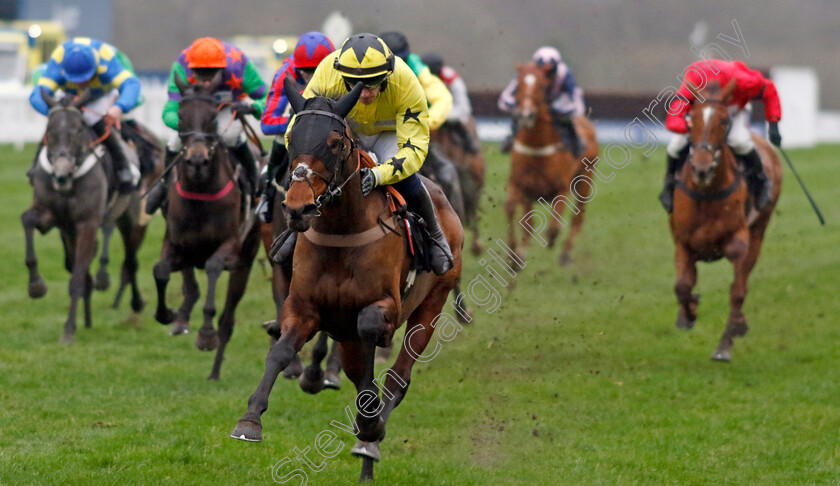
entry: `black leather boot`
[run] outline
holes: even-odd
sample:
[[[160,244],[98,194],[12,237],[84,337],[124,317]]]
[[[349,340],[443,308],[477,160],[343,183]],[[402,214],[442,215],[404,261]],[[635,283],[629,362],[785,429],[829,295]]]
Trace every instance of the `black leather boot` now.
[[[146,199],[145,212],[151,216],[157,209],[161,207],[168,194],[171,172],[169,172],[162,176],[149,191]],[[177,152],[173,152],[167,148],[165,152],[164,166],[168,168],[177,155]]]
[[[259,219],[264,223],[268,223],[272,221],[274,200],[277,190],[275,183],[279,183],[283,180],[288,169],[288,153],[284,145],[275,140],[272,146],[267,169],[267,180],[263,191],[260,197],[260,201],[255,211]]]
[[[679,153],[677,159],[667,154],[667,166],[662,191],[658,197],[665,210],[670,214],[673,210],[673,198],[676,182],[676,175],[682,167],[685,161],[691,146],[687,144]]]
[[[135,189],[135,186],[132,175],[118,138],[117,132],[111,130],[108,136],[101,142],[108,151],[111,157],[113,170],[117,177],[118,187],[118,192],[123,194],[129,193]],[[106,132],[106,124],[105,120],[100,120],[92,127],[97,137],[102,137]]]
[[[747,184],[749,192],[753,195],[755,208],[760,211],[766,207],[772,200],[772,183],[768,178],[765,172],[759,155],[755,149],[743,155],[736,155],[744,165],[745,169]]]
[[[512,149],[516,135],[518,131],[518,126],[517,119],[513,118],[511,126],[511,133],[501,142],[500,147],[500,153],[509,153]]]
[[[256,161],[247,141],[245,141],[239,145],[229,149],[237,158],[239,162],[243,167],[246,184],[250,187],[245,188],[245,192],[253,196],[256,190],[258,177]]]
[[[433,271],[439,275],[444,274],[452,268],[453,264],[453,257],[449,245],[438,224],[433,202],[425,187],[421,183],[420,188],[410,195],[403,194],[407,202],[410,209],[417,213],[425,222],[426,228],[432,240],[431,251],[431,263]]]
[[[478,142],[473,137],[467,125],[459,121],[457,121],[450,124],[457,137],[461,139],[461,146],[466,153],[475,154],[479,152]]]
[[[560,133],[564,140],[564,143],[568,143],[568,149],[576,159],[581,156],[582,150],[582,144],[570,115],[556,116],[552,116],[552,123],[555,129]]]

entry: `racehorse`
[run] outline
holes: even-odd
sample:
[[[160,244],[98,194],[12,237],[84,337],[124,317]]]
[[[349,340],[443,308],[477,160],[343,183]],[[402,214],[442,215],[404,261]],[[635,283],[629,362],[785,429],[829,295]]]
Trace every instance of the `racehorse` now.
[[[290,135],[293,180],[285,201],[285,216],[290,228],[304,234],[298,240],[294,255],[295,269],[281,319],[281,337],[271,348],[266,359],[266,369],[257,389],[248,400],[248,410],[238,422],[231,436],[240,440],[258,441],[262,439],[261,415],[268,408],[268,397],[278,375],[302,346],[321,329],[339,342],[342,366],[357,388],[358,413],[351,426],[360,442],[350,451],[363,457],[361,480],[373,479],[373,461],[379,459],[378,442],[384,437],[386,420],[405,395],[415,359],[422,354],[435,329],[454,324],[454,319],[441,310],[460,273],[463,230],[458,219],[438,187],[425,178],[421,179],[434,200],[442,229],[453,251],[454,267],[445,274],[419,273],[405,294],[411,259],[404,240],[405,226],[389,210],[389,195],[378,189],[366,197],[362,195],[359,174],[360,165],[367,157],[352,141],[352,134],[344,119],[356,103],[362,89],[361,82],[339,101],[318,97],[307,99],[289,87],[287,80],[286,91],[296,116]],[[396,329],[407,319],[409,324],[404,344],[394,365],[374,380],[374,348],[389,345]]]
[[[684,329],[694,328],[700,294],[691,295],[697,279],[696,261],[716,261],[725,256],[733,264],[735,276],[730,292],[730,313],[726,327],[712,360],[729,361],[734,337],[744,336],[749,328],[742,310],[747,290],[747,279],[758,258],[765,231],[780,193],[782,174],[780,161],[768,142],[756,135],[752,136],[773,189],[772,201],[760,212],[750,209],[751,216],[747,218],[747,210],[753,204],[734,154],[725,142],[731,121],[727,107],[735,87],[734,79],[718,93],[707,89],[707,101],[694,103],[689,113],[691,146],[688,160],[680,172],[670,224],[676,250],[675,262],[677,275],[675,290],[680,309],[675,326]]]
[[[440,128],[432,133],[432,139],[442,150],[448,159],[452,160],[458,173],[463,199],[464,213],[462,219],[464,226],[470,229],[472,236],[471,250],[472,254],[478,256],[484,250],[480,241],[479,226],[479,203],[484,184],[486,165],[485,157],[481,151],[474,153],[467,152],[455,131],[451,129],[449,123],[444,123]],[[468,128],[475,138],[475,120],[471,116]]]
[[[598,146],[593,125],[585,116],[574,116],[573,123],[585,147],[579,160],[564,148],[559,134],[553,128],[545,94],[548,87],[547,66],[537,66],[534,62],[517,66],[518,82],[516,90],[518,105],[514,114],[518,121],[518,129],[511,154],[512,166],[507,185],[507,196],[506,209],[509,245],[524,259],[531,232],[523,232],[521,246],[516,243],[515,228],[520,225],[515,221],[517,205],[522,205],[526,216],[530,214],[533,202],[542,199],[541,204],[550,205],[554,216],[550,218],[547,243],[552,248],[560,230],[561,218],[563,226],[567,223],[560,215],[566,206],[574,213],[569,233],[565,241],[560,258],[561,266],[570,263],[575,236],[579,233],[583,222],[586,202],[591,199],[591,184],[574,184],[573,191],[579,202],[575,203],[567,196],[576,177],[587,175],[584,160],[588,158],[590,166],[597,160]]]
[[[125,286],[131,285],[131,309],[139,313],[145,305],[137,285],[136,274],[138,266],[137,253],[145,234],[145,225],[140,223],[141,203],[139,190],[124,194],[118,194],[109,154],[98,142],[83,120],[82,107],[91,100],[89,91],[77,98],[67,96],[58,100],[43,91],[43,97],[49,109],[46,132],[43,147],[39,152],[31,180],[34,192],[32,206],[21,215],[26,241],[26,262],[29,272],[28,292],[31,298],[41,298],[47,293],[47,287],[38,270],[38,263],[34,248],[34,230],[45,233],[54,227],[59,227],[65,251],[65,268],[72,274],[69,285],[70,307],[61,342],[72,343],[75,338],[77,306],[79,298],[83,300],[85,328],[92,326],[90,299],[94,284],[89,269],[97,250],[97,232],[100,226],[117,226],[122,236],[125,248],[121,285],[113,304],[117,308]],[[123,150],[136,166],[137,154],[125,143]]]
[[[235,310],[244,293],[255,256],[259,247],[259,226],[253,224],[253,218],[247,218],[241,191],[237,181],[238,171],[216,132],[216,118],[219,108],[213,94],[221,81],[221,71],[208,86],[189,85],[177,75],[175,80],[182,97],[179,103],[179,133],[183,148],[176,163],[177,182],[169,187],[165,234],[159,260],[154,269],[158,300],[155,318],[162,324],[174,323],[171,333],[175,335],[189,332],[189,315],[200,295],[194,272],[195,267],[206,270],[208,284],[205,304],[203,309],[204,319],[195,343],[200,350],[217,350],[209,380],[217,380],[227,344],[233,331]],[[172,271],[181,271],[183,278],[182,289],[184,300],[176,315],[166,304],[166,288]],[[216,330],[214,326],[216,285],[224,269],[230,273],[225,305]]]

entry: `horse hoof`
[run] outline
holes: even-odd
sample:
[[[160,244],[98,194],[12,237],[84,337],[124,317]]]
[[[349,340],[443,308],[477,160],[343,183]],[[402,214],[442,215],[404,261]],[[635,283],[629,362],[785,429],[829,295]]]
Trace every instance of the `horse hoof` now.
[[[175,321],[170,331],[170,335],[175,336],[189,333],[189,321],[178,320],[180,321]]]
[[[30,283],[28,287],[28,291],[30,298],[37,299],[43,297],[47,292],[47,286],[45,282],[42,278],[35,281]]]
[[[681,314],[679,314],[676,320],[675,325],[678,329],[682,329],[689,330],[693,329],[695,325],[695,320],[690,320]]]
[[[716,351],[711,357],[711,361],[727,362],[731,362],[731,356],[730,351],[726,350],[727,351]]]
[[[558,263],[562,266],[566,266],[570,265],[573,261],[569,254],[563,253],[560,258]]]
[[[176,317],[175,312],[171,309],[165,309],[164,311],[158,310],[155,313],[154,317],[160,324],[164,325],[168,325],[172,323]]]
[[[134,313],[140,313],[144,308],[146,304],[145,300],[141,299],[132,299],[131,302],[131,308]]]
[[[316,394],[323,390],[324,386],[324,371],[318,367],[308,366],[300,377],[299,383],[301,390],[307,393]]]
[[[262,428],[260,423],[244,419],[238,421],[236,426],[229,437],[239,440],[254,442],[258,442],[262,441]]]
[[[301,376],[304,370],[303,366],[298,357],[296,355],[293,361],[282,371],[282,376],[287,379],[296,379]]]
[[[460,324],[468,324],[472,322],[474,316],[473,313],[464,307],[462,307],[461,310],[462,312],[456,312],[456,318]],[[462,313],[463,312],[463,316]]]
[[[341,380],[339,375],[335,372],[331,371],[327,371],[324,376],[323,384],[324,388],[336,390],[340,390],[341,386]]]
[[[376,461],[380,460],[379,442],[372,442],[358,441],[351,449],[351,454],[358,457],[367,457]]]
[[[74,335],[70,334],[64,334],[60,339],[59,343],[64,344],[73,344],[75,340],[75,339]]]
[[[94,280],[94,289],[98,291],[103,291],[107,290],[110,286],[110,278],[107,272],[103,270],[98,271]]]
[[[198,349],[204,351],[210,351],[214,350],[218,347],[219,343],[218,335],[216,329],[210,330],[199,330],[199,332],[195,343]]]
[[[483,253],[484,249],[482,245],[476,240],[475,240],[471,246],[471,251],[472,255],[477,256],[481,255]]]

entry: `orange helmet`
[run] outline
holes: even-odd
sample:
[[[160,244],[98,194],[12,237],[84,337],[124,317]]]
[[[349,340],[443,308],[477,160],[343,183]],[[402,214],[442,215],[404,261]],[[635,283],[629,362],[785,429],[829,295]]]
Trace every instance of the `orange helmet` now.
[[[224,45],[220,40],[210,37],[203,37],[195,40],[188,50],[188,57],[189,61],[188,66],[190,69],[199,68],[223,68],[227,66],[227,62]]]

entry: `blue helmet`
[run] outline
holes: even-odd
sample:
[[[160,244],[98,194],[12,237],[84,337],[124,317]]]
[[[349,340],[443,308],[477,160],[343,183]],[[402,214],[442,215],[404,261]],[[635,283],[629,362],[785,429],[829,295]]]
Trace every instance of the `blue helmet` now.
[[[89,46],[81,44],[71,44],[65,51],[63,60],[61,64],[63,75],[69,81],[75,83],[81,83],[89,81],[96,73],[98,65],[98,59],[96,54],[93,49]]]

